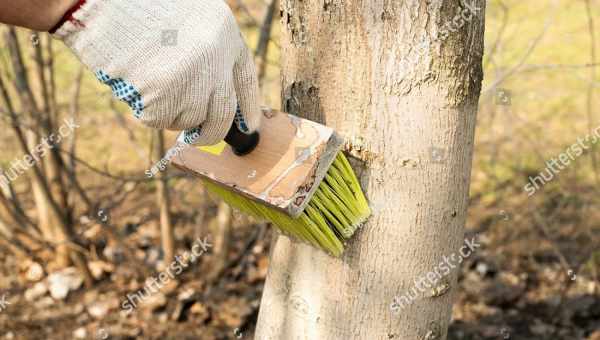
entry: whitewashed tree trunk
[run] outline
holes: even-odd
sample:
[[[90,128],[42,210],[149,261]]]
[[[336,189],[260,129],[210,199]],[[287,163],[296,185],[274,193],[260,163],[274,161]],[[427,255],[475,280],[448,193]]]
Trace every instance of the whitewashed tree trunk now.
[[[349,243],[343,258],[335,259],[320,251],[282,236],[277,237],[272,249],[270,266],[254,339],[316,340],[361,339],[445,339],[456,287],[456,269],[430,288],[418,292],[415,301],[395,313],[390,309],[395,297],[410,292],[415,286],[415,280],[437,268],[444,257],[458,252],[462,244],[467,207],[477,107],[481,86],[485,2],[481,0],[426,1],[422,0],[393,1],[389,0],[282,0],[282,63],[283,107],[285,111],[332,126],[349,140],[346,150],[355,157],[354,165],[375,213]]]

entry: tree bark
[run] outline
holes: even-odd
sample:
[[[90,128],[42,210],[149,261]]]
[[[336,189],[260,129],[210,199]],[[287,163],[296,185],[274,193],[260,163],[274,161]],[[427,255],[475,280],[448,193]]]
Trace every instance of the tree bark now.
[[[30,183],[37,213],[38,224],[43,236],[47,240],[55,240],[55,233],[51,219],[51,212],[43,192],[42,185],[38,179],[34,176],[31,176]],[[29,150],[33,150],[38,143],[39,145],[39,137],[32,131],[27,131],[27,141]],[[39,168],[43,168],[44,160],[40,160],[42,166]]]
[[[160,212],[160,223],[162,247],[164,255],[164,259],[163,263],[167,264],[174,260],[175,252],[174,232],[171,218],[170,205],[170,198],[166,173],[159,171],[157,174],[157,187],[156,191],[157,197],[157,202]],[[155,136],[154,153],[154,157],[157,161],[161,161],[165,156],[165,147],[164,134],[162,130],[154,131]]]
[[[460,1],[322,0],[282,0],[282,105],[285,111],[332,126],[347,139],[346,150],[353,158],[353,163],[374,211],[372,216],[347,245],[344,255],[339,259],[282,235],[277,236],[271,250],[271,260],[254,339],[316,339],[445,339],[456,288],[457,268],[428,289],[418,290],[414,301],[395,314],[390,308],[395,297],[415,289],[415,280],[436,269],[443,258],[457,252],[463,242],[469,187],[477,107],[481,86],[485,2],[481,0]]]
[[[213,236],[213,242],[211,268],[208,276],[208,280],[211,281],[218,279],[228,264],[228,257],[230,248],[232,229],[232,211],[231,207],[221,200],[218,205],[217,216],[210,222],[210,231]]]

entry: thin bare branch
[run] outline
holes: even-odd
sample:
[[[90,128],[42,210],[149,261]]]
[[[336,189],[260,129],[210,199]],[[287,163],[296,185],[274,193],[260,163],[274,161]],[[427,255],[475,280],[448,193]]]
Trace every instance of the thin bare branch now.
[[[261,25],[259,40],[257,46],[255,55],[257,60],[258,76],[260,87],[262,88],[264,83],[264,79],[266,75],[266,71],[267,59],[269,48],[269,43],[271,39],[274,16],[275,16],[276,10],[279,6],[279,0],[271,0],[266,13],[262,26]]]
[[[514,66],[508,70],[504,72],[490,85],[484,90],[482,90],[482,94],[487,93],[494,90],[502,83],[515,74],[521,70],[527,60],[535,50],[541,41],[555,21],[555,17],[557,13],[558,4],[558,0],[553,0],[553,10],[551,14],[546,18],[545,24],[542,30],[534,40],[530,44],[518,63]]]
[[[590,76],[590,82],[588,86],[586,97],[588,98],[586,102],[588,131],[591,135],[594,128],[595,128],[593,107],[594,93],[594,84],[596,81],[596,68],[589,68]],[[590,39],[590,63],[595,65],[596,59],[596,42],[594,26],[594,21],[592,13],[590,0],[585,0],[586,8],[586,14],[588,21],[588,27]],[[600,185],[600,175],[598,167],[598,163],[596,151],[590,152],[590,157],[595,179],[596,185]]]

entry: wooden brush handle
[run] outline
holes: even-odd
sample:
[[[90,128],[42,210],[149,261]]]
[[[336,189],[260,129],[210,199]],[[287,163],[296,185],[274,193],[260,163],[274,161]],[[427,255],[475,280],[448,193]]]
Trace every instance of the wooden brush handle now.
[[[234,121],[224,141],[231,146],[233,151],[235,155],[239,156],[243,156],[248,154],[254,150],[258,144],[260,137],[258,131],[251,134],[246,134],[241,131],[240,130]]]

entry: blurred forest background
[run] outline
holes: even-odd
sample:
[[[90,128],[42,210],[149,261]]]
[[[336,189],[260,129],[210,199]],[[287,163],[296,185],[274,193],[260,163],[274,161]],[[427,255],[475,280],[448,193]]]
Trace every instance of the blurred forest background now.
[[[162,158],[175,137],[172,133],[153,132],[135,121],[125,105],[113,99],[109,88],[99,83],[59,41],[53,41],[46,35],[0,25],[0,164],[5,175],[14,160],[21,160],[42,141],[72,119],[79,126],[66,132],[60,143],[15,180],[2,187],[0,198],[0,339],[252,339],[267,269],[271,230],[267,224],[244,217],[205,194],[199,181],[170,167],[149,178],[147,171]],[[594,144],[530,197],[523,187],[548,166],[544,162],[556,157],[600,125],[600,0],[546,0],[540,1],[490,0],[487,5],[484,89],[480,101],[467,236],[475,236],[483,246],[462,263],[459,288],[449,339],[600,339],[600,186],[600,143]],[[250,46],[255,50],[265,105],[280,108],[279,7],[278,0],[229,0]],[[126,316],[121,304],[129,295],[143,288],[146,279],[157,276],[172,259],[206,238],[212,246],[181,273]]]

